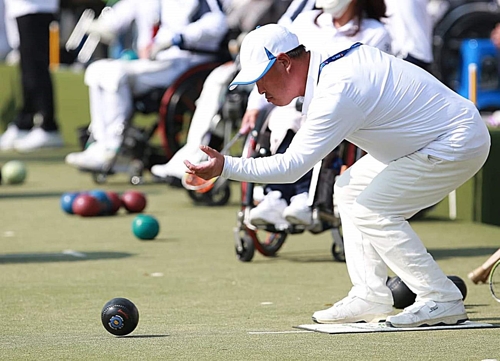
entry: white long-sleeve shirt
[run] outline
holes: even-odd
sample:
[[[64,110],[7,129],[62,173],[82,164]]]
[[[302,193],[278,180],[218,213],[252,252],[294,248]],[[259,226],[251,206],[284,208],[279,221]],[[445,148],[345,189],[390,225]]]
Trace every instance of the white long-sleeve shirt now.
[[[327,57],[344,50],[336,44],[325,54],[311,52],[303,109],[307,118],[285,153],[263,158],[234,158],[226,155],[222,176],[241,181],[257,181],[267,183],[290,183],[297,180],[345,139],[353,143],[380,161],[387,163],[417,151],[450,161],[470,159],[482,154],[490,142],[488,130],[474,104],[451,90],[427,72],[414,65],[369,46],[361,46],[350,51],[346,56],[325,66],[319,76],[319,66]]]
[[[59,10],[59,0],[5,0],[6,15],[12,19],[26,15],[30,14],[41,13],[57,13]]]
[[[307,50],[322,51],[328,43],[353,42],[358,42],[378,48],[388,53],[391,53],[391,44],[392,40],[384,25],[380,22],[374,19],[362,19],[359,29],[357,29],[357,23],[353,20],[338,28],[334,26],[331,14],[324,13],[320,10],[313,10],[304,12],[297,16],[289,28],[293,32],[297,35],[299,42],[305,46]],[[255,87],[251,93],[248,100],[247,109],[263,109],[268,106],[267,102],[264,97],[260,95]],[[355,30],[359,31],[353,36]]]

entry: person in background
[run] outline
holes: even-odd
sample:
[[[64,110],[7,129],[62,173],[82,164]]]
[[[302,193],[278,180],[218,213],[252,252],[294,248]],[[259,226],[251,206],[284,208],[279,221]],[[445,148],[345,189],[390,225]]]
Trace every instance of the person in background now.
[[[181,185],[180,181],[185,172],[184,159],[202,159],[204,155],[198,148],[205,135],[210,129],[212,121],[220,109],[221,101],[227,92],[227,86],[237,70],[238,62],[228,62],[213,70],[204,83],[202,91],[196,102],[196,108],[190,126],[186,143],[166,164],[154,165],[150,170],[155,176],[165,179],[170,185]],[[270,11],[271,1],[235,1],[228,4],[227,10],[228,23],[238,27],[238,31],[244,34],[254,29],[256,25],[261,25],[268,21],[289,24],[303,11],[311,10],[314,6],[315,0],[293,0],[284,13],[275,14],[279,11]]]
[[[55,113],[54,91],[49,66],[49,25],[54,21],[59,10],[59,0],[5,0],[6,17],[16,19],[19,35],[19,46],[22,94],[22,108],[7,129],[0,138],[0,150],[16,150],[20,152],[27,152],[49,147],[60,147],[64,144],[60,135]]]
[[[147,93],[155,88],[166,88],[187,70],[199,64],[214,60],[227,30],[226,18],[217,0],[161,0],[160,28],[152,41],[140,55],[141,59],[131,61],[118,59],[102,61],[91,64],[87,69],[84,82],[89,86],[91,119],[90,130],[94,140],[84,151],[67,154],[65,162],[80,169],[101,170],[114,158],[122,142],[122,132],[125,122],[133,113],[133,98]],[[104,27],[103,34],[109,29]]]
[[[385,0],[387,7],[387,15],[385,22],[388,30],[393,40],[392,47],[395,55],[424,69],[430,71],[433,60],[432,43],[433,22],[432,17],[427,8],[429,0]]]

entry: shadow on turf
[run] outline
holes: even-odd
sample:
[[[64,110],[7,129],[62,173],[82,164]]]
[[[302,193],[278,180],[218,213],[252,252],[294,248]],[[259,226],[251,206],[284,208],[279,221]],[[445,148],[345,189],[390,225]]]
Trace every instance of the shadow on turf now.
[[[0,264],[32,263],[66,262],[77,262],[93,260],[110,259],[119,259],[133,256],[133,254],[122,252],[85,252],[83,256],[77,256],[60,252],[62,253],[23,253],[0,255]]]
[[[499,248],[491,247],[474,247],[472,248],[459,248],[439,249],[435,249],[429,248],[428,251],[435,259],[444,259],[458,257],[474,257],[483,256],[488,257],[495,252]]]
[[[279,252],[275,256],[267,257],[265,258],[271,258],[278,262],[281,261],[293,262],[302,263],[339,263],[334,260],[333,255],[329,255],[321,252],[315,251],[303,251],[299,252],[295,251],[288,251],[281,254]],[[253,261],[253,263],[258,263],[262,261],[258,259]],[[340,264],[344,264],[343,262]]]
[[[428,249],[429,253],[437,260],[440,259],[445,259],[459,257],[479,257],[481,256],[488,257],[495,252],[499,248],[489,247],[475,247],[473,248],[460,248],[438,249]],[[301,263],[340,263],[333,259],[333,255],[329,255],[322,252],[314,251],[306,252],[302,251],[300,252],[287,252],[279,253],[272,257],[269,257],[279,261],[283,261]],[[259,263],[259,260],[254,260],[253,263]]]
[[[121,339],[138,338],[162,338],[171,336],[166,334],[164,335],[134,335],[118,336],[117,338]]]
[[[32,193],[20,193],[4,194],[0,195],[0,200],[3,199],[24,198],[45,198],[60,197],[62,193],[60,192],[40,192],[36,193],[34,192]]]

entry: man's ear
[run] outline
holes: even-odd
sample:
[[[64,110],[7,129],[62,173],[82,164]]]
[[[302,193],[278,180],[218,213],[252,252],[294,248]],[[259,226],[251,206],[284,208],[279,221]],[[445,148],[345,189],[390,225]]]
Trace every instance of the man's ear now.
[[[288,55],[284,53],[279,53],[281,54],[278,54],[276,62],[277,62],[280,67],[282,66],[287,70],[291,69],[290,68],[291,63],[291,59]]]

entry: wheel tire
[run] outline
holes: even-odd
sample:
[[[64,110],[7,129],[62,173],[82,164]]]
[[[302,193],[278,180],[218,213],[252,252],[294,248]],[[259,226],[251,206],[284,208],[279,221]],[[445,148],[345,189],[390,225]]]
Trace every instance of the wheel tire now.
[[[220,188],[215,192],[211,191],[207,194],[210,198],[210,204],[208,205],[215,206],[222,206],[227,204],[231,196],[231,190],[229,186],[229,184],[225,184],[224,186]]]
[[[195,204],[211,206],[222,206],[227,204],[231,196],[231,191],[229,185],[225,185],[216,192],[210,191],[206,193],[199,193],[195,191],[191,190],[187,190],[188,195]]]
[[[260,233],[253,230],[247,228],[246,232],[249,237],[253,240],[253,243],[258,252],[267,257],[274,257],[284,244],[288,234],[284,232],[276,233],[262,231]],[[265,232],[265,237],[264,241],[260,241],[259,234],[261,235]]]
[[[107,181],[107,175],[103,173],[92,172],[92,178],[94,182],[94,183],[99,184],[105,184]]]
[[[236,254],[239,261],[244,262],[249,262],[253,259],[255,251],[255,248],[254,243],[252,238],[246,235],[241,238],[242,249],[235,248]]]
[[[335,228],[331,231],[332,233],[333,241],[332,245],[331,250],[332,255],[335,261],[340,262],[345,262],[345,254],[344,250],[343,237],[341,228]]]

